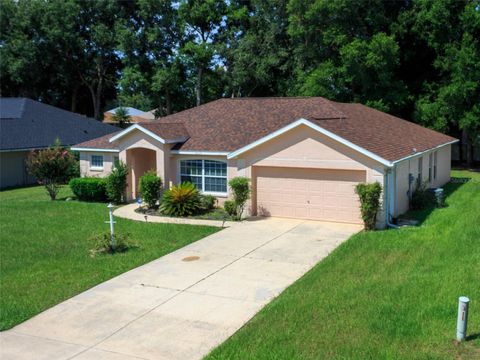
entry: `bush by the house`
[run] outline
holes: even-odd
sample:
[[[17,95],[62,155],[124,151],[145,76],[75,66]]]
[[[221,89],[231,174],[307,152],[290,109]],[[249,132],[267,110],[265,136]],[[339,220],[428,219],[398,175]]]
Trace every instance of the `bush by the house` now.
[[[362,183],[358,184],[355,188],[355,191],[358,195],[360,199],[361,209],[361,214],[364,225],[366,230],[371,230],[375,229],[376,219],[377,213],[379,209],[380,205],[380,197],[382,190],[381,185],[377,182],[373,183],[368,183],[370,184]]]
[[[201,195],[200,199],[201,203],[201,208],[206,211],[209,211],[214,209],[217,201],[216,197],[212,195]]]
[[[104,178],[92,177],[85,177],[81,178],[75,178],[69,181],[69,185],[71,189],[74,194],[79,200],[86,201],[96,201],[101,202],[106,201],[107,197],[106,192],[106,182]]]
[[[125,201],[125,197],[127,182],[128,168],[126,164],[122,162],[117,162],[108,177],[106,179],[106,188],[107,196],[109,200],[118,204]]]
[[[60,186],[68,181],[76,167],[79,168],[78,162],[72,153],[60,145],[60,141],[57,139],[54,146],[44,150],[32,151],[27,158],[26,163],[28,172],[36,178],[40,184],[44,185],[52,201],[55,199],[60,189]]]
[[[147,172],[142,176],[140,177],[139,186],[139,190],[143,200],[149,208],[155,208],[160,198],[162,185],[162,179],[158,176],[157,176],[155,171],[152,170]]]
[[[236,217],[237,213],[236,212],[236,206],[234,201],[232,200],[226,200],[223,205],[224,209],[230,216],[235,217]]]
[[[161,203],[160,210],[163,214],[171,216],[191,216],[197,214],[201,209],[201,198],[198,190],[193,183],[186,182],[173,186],[164,192]]]
[[[139,246],[132,240],[130,234],[123,234],[119,233],[115,234],[114,238],[114,242],[112,242],[111,235],[108,231],[91,237],[91,241],[93,242],[93,248],[91,251],[91,255],[103,254],[107,254],[120,253]]]
[[[229,185],[232,191],[233,195],[233,201],[235,205],[235,215],[239,221],[242,217],[246,203],[250,196],[250,188],[249,179],[244,177],[236,177],[229,180]]]
[[[410,204],[410,208],[413,210],[420,210],[435,206],[436,200],[434,193],[428,189],[428,183],[423,183],[413,192]]]

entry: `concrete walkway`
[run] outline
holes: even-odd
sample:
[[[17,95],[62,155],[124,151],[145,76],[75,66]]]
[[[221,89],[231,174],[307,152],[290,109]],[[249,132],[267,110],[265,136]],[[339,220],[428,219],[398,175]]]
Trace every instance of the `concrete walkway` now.
[[[145,215],[134,211],[138,208],[138,204],[133,203],[118,208],[114,210],[114,215],[118,217],[145,222],[166,223],[182,224],[201,225],[213,226],[222,227],[229,227],[238,224],[238,222],[230,221],[210,220],[202,219],[180,218],[161,216],[149,215]]]
[[[42,359],[111,360],[154,359],[200,359],[234,333],[265,305],[306,272],[352,234],[360,230],[359,226],[333,223],[271,218],[263,220],[244,222],[216,233],[154,261],[123,274],[74,297],[5,332],[0,334],[0,356],[2,360]]]

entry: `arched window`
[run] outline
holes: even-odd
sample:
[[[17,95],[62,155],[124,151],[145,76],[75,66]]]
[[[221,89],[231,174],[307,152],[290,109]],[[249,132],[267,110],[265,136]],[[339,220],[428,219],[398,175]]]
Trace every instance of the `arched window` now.
[[[204,193],[223,194],[227,194],[227,166],[226,162],[215,160],[194,159],[180,160],[180,181],[183,182],[187,181],[195,184],[198,189]]]

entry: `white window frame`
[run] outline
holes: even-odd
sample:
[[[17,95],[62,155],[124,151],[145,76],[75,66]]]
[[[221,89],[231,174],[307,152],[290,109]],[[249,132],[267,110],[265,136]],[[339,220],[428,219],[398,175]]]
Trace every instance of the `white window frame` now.
[[[90,170],[97,171],[102,171],[104,168],[104,161],[105,163],[104,155],[98,154],[92,154],[90,157]],[[97,166],[93,165],[93,158],[96,157],[100,157],[102,161],[102,166]]]
[[[178,160],[177,165],[177,175],[178,183],[181,183],[181,176],[194,176],[201,177],[202,181],[202,189],[198,189],[202,194],[206,194],[215,196],[220,197],[228,197],[229,190],[228,185],[228,165],[227,161],[222,160],[218,159],[192,158],[183,158]],[[226,188],[226,192],[217,192],[205,191],[205,178],[209,178],[207,177],[225,178],[227,183]],[[226,176],[215,176],[205,175],[205,161],[217,161],[222,163],[226,165]],[[191,160],[202,161],[202,165],[201,174],[199,175],[181,174],[181,161],[187,161]]]

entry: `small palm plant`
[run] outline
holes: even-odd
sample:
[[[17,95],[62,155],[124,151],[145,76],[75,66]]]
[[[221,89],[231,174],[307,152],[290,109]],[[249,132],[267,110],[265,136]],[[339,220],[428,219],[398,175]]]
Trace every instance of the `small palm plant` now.
[[[112,120],[118,123],[119,126],[123,128],[127,127],[130,123],[131,122],[131,118],[128,112],[128,109],[124,107],[118,107],[115,112],[116,113],[112,116]]]
[[[189,182],[185,182],[174,186],[164,192],[161,203],[160,210],[163,214],[171,216],[189,216],[194,215],[201,210],[201,197],[199,192],[195,185]]]

